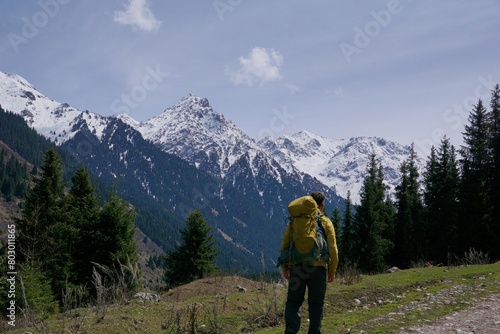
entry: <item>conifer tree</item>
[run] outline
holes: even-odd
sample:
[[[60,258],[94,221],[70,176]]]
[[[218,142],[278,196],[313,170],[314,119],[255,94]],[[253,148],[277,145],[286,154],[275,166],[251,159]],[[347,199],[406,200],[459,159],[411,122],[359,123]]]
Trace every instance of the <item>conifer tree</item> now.
[[[492,209],[490,220],[491,228],[491,236],[490,241],[494,242],[489,246],[490,255],[496,259],[500,259],[500,248],[498,242],[500,239],[500,87],[497,83],[492,92],[490,106],[491,119],[490,135],[492,158],[491,185],[490,205]]]
[[[47,259],[51,249],[53,250],[56,245],[56,241],[49,237],[49,231],[51,227],[61,221],[61,210],[63,194],[62,171],[62,161],[54,148],[45,153],[43,165],[41,167],[41,177],[36,179],[34,187],[29,191],[22,217],[18,222],[20,255],[21,259],[36,267],[40,266],[45,270],[47,267]]]
[[[472,248],[476,250],[482,250],[487,252],[487,248],[492,242],[490,239],[491,234],[488,215],[491,211],[489,195],[491,177],[492,156],[490,152],[489,128],[491,123],[489,120],[489,115],[483,105],[482,100],[479,100],[469,116],[469,125],[465,125],[464,140],[464,145],[460,148],[461,161],[460,159],[461,172],[460,195],[459,193],[460,207],[460,252],[464,252]]]
[[[417,157],[413,144],[411,145],[409,158],[403,162],[400,167],[401,177],[401,182],[396,188],[396,210],[394,238],[394,254],[393,258],[397,267],[409,267],[412,260],[417,260],[424,257],[424,250],[422,246],[425,239],[422,227],[422,217],[423,205],[420,190],[419,175],[416,163]]]
[[[100,230],[100,209],[95,190],[90,181],[90,176],[87,170],[81,165],[77,170],[72,178],[72,185],[66,198],[67,206],[67,215],[66,219],[70,225],[77,229],[78,235],[73,241],[72,255],[75,261],[75,271],[77,275],[76,279],[74,283],[78,285],[84,285],[92,281],[92,270],[93,266],[92,262],[99,262],[97,254],[104,243],[108,241],[106,236]]]
[[[433,146],[431,149],[431,153],[426,165],[424,176],[424,198],[425,212],[424,216],[425,224],[425,233],[427,237],[429,249],[426,253],[429,259],[445,264],[448,259],[449,255],[456,254],[458,245],[458,191],[459,177],[455,149],[448,138],[444,137],[437,152]]]
[[[50,301],[61,292],[64,281],[71,272],[72,262],[67,253],[67,243],[68,231],[63,226],[63,219],[62,212],[63,202],[62,161],[54,148],[45,153],[43,163],[41,167],[41,176],[34,181],[35,185],[28,193],[22,217],[17,220],[19,255],[19,260],[27,282],[29,273],[39,272],[32,284],[42,284],[38,280],[44,277],[49,282],[52,291],[43,291],[44,295],[42,299]],[[29,286],[28,290],[34,287]]]
[[[332,212],[332,214],[331,221],[334,227],[336,238],[337,245],[340,245],[342,238],[342,229],[340,213],[339,209],[336,206]]]
[[[356,245],[355,252],[357,258],[359,258],[359,266],[362,271],[372,273],[382,271],[386,266],[386,260],[391,249],[392,243],[387,237],[390,214],[385,194],[386,188],[383,182],[382,166],[378,164],[373,153],[367,171],[367,176],[365,177],[360,195],[361,200],[355,215],[356,227]]]
[[[28,178],[27,168],[26,164],[21,163],[14,157],[8,155],[3,148],[0,152],[0,193],[4,195],[6,201],[12,201],[16,198],[24,198],[27,190]]]
[[[430,237],[436,237],[433,230],[437,223],[432,212],[437,212],[439,207],[439,182],[438,161],[436,148],[433,145],[430,150],[430,154],[427,159],[423,176],[423,194],[424,214],[423,223],[424,233],[428,242],[424,245],[425,249],[425,255],[427,260],[434,260],[433,256],[435,252],[430,247],[433,243]]]
[[[166,283],[170,286],[175,286],[191,282],[191,281],[202,278],[206,274],[217,270],[214,261],[217,250],[214,244],[213,236],[210,234],[211,228],[206,223],[199,210],[189,214],[186,220],[186,225],[185,229],[181,230],[182,241],[181,245],[165,255],[165,269],[164,276]]]
[[[345,202],[345,208],[343,218],[342,237],[339,243],[339,250],[340,263],[357,263],[354,252],[355,240],[355,232],[354,230],[355,226],[354,221],[353,204],[351,200],[351,194],[348,190],[347,195]]]
[[[105,202],[100,213],[100,222],[95,232],[100,237],[95,240],[97,253],[95,261],[100,264],[111,267],[115,266],[119,262],[125,265],[130,261],[133,266],[137,262],[138,258],[135,240],[135,213],[132,207],[126,202],[120,198],[114,189],[110,195],[110,199]]]

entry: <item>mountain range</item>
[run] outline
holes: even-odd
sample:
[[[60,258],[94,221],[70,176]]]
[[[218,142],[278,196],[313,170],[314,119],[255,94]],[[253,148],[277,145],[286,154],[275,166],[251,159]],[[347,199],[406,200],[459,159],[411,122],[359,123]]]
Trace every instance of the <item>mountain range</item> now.
[[[214,110],[207,99],[190,94],[155,117],[139,122],[124,114],[105,116],[86,110],[81,111],[65,103],[58,102],[42,94],[26,80],[18,75],[0,72],[0,104],[3,109],[23,117],[26,123],[42,135],[73,154],[78,163],[84,163],[93,175],[109,186],[116,182],[124,197],[139,208],[146,202],[158,212],[153,218],[143,220],[139,227],[143,232],[165,249],[179,241],[176,231],[189,211],[200,209],[219,237],[222,249],[229,258],[225,263],[228,267],[238,267],[247,261],[259,264],[260,257],[267,258],[270,264],[275,258],[287,217],[286,206],[288,202],[313,190],[324,191],[331,211],[334,206],[342,207],[348,192],[355,203],[359,200],[359,194],[370,156],[373,152],[382,165],[386,182],[391,190],[398,184],[398,167],[408,156],[410,148],[378,137],[360,137],[345,139],[330,139],[304,131],[275,138],[268,137],[256,142],[222,114]]]

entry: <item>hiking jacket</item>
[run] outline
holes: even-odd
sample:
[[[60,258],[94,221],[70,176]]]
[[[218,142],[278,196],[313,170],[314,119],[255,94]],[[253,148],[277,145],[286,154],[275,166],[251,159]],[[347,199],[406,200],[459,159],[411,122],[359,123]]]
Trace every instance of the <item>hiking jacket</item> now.
[[[338,250],[336,240],[336,236],[333,224],[328,217],[322,215],[320,219],[328,245],[330,259],[329,263],[323,260],[308,263],[313,266],[322,266],[327,268],[329,275],[334,276],[338,265]],[[281,243],[280,252],[290,247],[290,224],[288,224],[285,230],[285,232]],[[289,264],[285,262],[282,266],[283,270],[289,270]]]

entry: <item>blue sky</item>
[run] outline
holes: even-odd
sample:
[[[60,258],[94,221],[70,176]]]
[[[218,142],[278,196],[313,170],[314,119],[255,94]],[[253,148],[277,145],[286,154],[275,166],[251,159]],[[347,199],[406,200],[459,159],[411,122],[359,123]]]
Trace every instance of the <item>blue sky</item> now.
[[[493,84],[500,82],[500,0],[455,1],[377,0],[371,1],[305,0],[162,0],[40,0],[36,1],[0,1],[0,70],[21,75],[43,93],[55,100],[104,115],[125,112],[138,121],[157,115],[189,93],[208,98],[213,108],[222,113],[253,138],[258,139],[266,135],[278,136],[304,130],[334,139],[358,136],[378,136],[404,144],[415,143],[419,152],[425,153],[431,145],[437,145],[445,133],[457,147],[462,143],[462,132],[472,106],[481,97],[488,105]]]

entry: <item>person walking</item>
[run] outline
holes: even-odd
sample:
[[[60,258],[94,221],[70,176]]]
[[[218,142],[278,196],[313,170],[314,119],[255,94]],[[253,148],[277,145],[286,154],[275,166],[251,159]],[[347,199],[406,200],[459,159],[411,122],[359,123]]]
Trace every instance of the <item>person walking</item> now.
[[[314,192],[309,195],[316,201],[317,209],[317,214],[320,215],[318,221],[321,225],[326,240],[328,245],[328,251],[329,259],[320,259],[316,261],[311,261],[295,263],[282,262],[283,277],[289,281],[285,311],[285,321],[286,325],[285,334],[293,334],[298,333],[301,323],[300,310],[305,297],[306,287],[308,292],[309,324],[308,334],[314,334],[321,333],[321,323],[323,316],[324,301],[326,292],[327,283],[333,282],[338,264],[338,251],[334,227],[329,218],[321,214],[324,210],[325,204],[325,196],[320,192]],[[281,251],[286,250],[290,245],[290,223],[282,239],[281,247]]]

